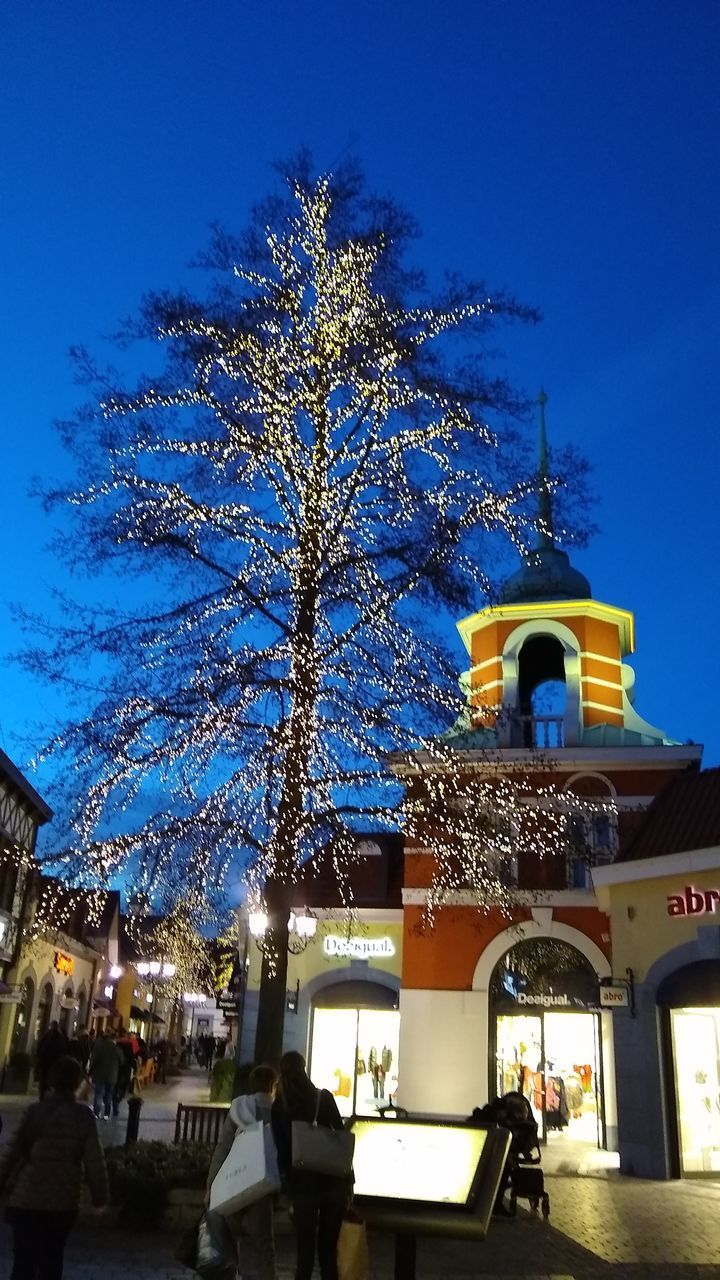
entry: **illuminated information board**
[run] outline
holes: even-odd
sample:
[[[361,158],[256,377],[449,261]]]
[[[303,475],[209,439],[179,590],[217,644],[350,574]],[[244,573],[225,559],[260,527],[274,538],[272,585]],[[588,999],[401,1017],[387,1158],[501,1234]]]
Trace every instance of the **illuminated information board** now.
[[[472,1127],[357,1119],[351,1128],[355,1136],[354,1168],[356,1196],[450,1205],[471,1208],[474,1201],[474,1183],[487,1138],[487,1130]]]

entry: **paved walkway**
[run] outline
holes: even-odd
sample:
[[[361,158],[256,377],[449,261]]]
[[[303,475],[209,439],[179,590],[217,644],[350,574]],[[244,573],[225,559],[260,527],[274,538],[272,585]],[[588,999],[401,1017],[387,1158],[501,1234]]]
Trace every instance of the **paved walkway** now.
[[[174,1136],[175,1118],[178,1102],[201,1104],[209,1104],[209,1086],[207,1074],[199,1068],[193,1068],[180,1076],[171,1078],[167,1085],[154,1084],[147,1087],[141,1094],[143,1105],[141,1110],[139,1138],[145,1140],[172,1141]],[[37,1094],[29,1095],[0,1095],[0,1114],[4,1123],[0,1143],[5,1142],[16,1127],[24,1110],[37,1098]],[[100,1139],[104,1146],[121,1145],[125,1142],[128,1113],[126,1100],[121,1104],[119,1117],[99,1124]]]
[[[515,1220],[495,1219],[485,1244],[422,1239],[418,1249],[417,1280],[567,1280],[720,1280],[720,1181],[647,1182],[619,1177],[613,1157],[565,1144],[546,1151],[544,1164],[552,1211],[548,1222],[521,1210]],[[131,1236],[91,1219],[79,1221],[68,1248],[65,1280],[192,1280],[193,1274],[173,1260],[174,1239],[165,1235]],[[207,1080],[197,1071],[165,1086],[153,1086],[145,1092],[140,1137],[171,1140],[177,1101],[207,1101]],[[393,1240],[385,1234],[370,1235],[371,1280],[391,1280],[393,1273]],[[286,1225],[280,1224],[278,1239],[279,1280],[292,1280],[293,1243]],[[0,1098],[0,1111],[5,1121],[4,1140],[29,1100]],[[0,1227],[0,1280],[10,1280],[9,1235],[6,1227]],[[100,1125],[105,1144],[124,1141],[125,1119]]]
[[[546,1180],[551,1200],[550,1221],[521,1211],[515,1220],[495,1219],[485,1244],[424,1240],[419,1244],[417,1280],[549,1280],[720,1280],[720,1183],[690,1182],[652,1183],[614,1177],[567,1177],[550,1175]],[[170,1237],[132,1235],[101,1227],[93,1220],[79,1223],[67,1252],[66,1280],[191,1280],[192,1274],[171,1258],[174,1242]],[[371,1280],[391,1280],[393,1273],[393,1238],[375,1233],[370,1236]],[[292,1280],[292,1241],[286,1229],[278,1231],[279,1280]],[[0,1280],[9,1280],[8,1239],[5,1228],[0,1237]]]

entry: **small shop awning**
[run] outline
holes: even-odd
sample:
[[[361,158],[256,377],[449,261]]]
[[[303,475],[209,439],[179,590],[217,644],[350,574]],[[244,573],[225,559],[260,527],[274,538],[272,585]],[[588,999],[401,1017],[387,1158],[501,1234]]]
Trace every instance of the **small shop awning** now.
[[[143,1009],[136,1005],[131,1005],[130,1007],[129,1014],[130,1018],[139,1021],[145,1022],[149,1021],[151,1016],[149,1011]]]
[[[154,1013],[152,1015],[152,1021],[154,1025],[165,1025],[165,1020],[158,1015]]]

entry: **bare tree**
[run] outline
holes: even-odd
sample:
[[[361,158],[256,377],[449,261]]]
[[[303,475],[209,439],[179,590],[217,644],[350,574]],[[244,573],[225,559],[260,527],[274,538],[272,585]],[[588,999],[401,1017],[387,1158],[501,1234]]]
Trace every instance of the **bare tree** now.
[[[102,615],[72,606],[71,622],[25,656],[32,668],[75,689],[79,714],[52,740],[48,751],[66,761],[63,841],[56,857],[67,873],[107,880],[125,874],[142,892],[173,896],[181,887],[209,891],[244,871],[254,900],[268,915],[256,1052],[264,1060],[276,1059],[281,1049],[287,957],[287,919],[298,869],[312,852],[332,840],[339,878],[352,851],[352,827],[390,824],[401,786],[382,766],[386,752],[416,744],[445,724],[455,705],[456,666],[440,635],[443,612],[475,607],[490,581],[497,536],[525,549],[533,480],[522,481],[512,421],[525,405],[504,379],[486,374],[488,336],[499,322],[536,318],[511,298],[453,278],[433,297],[423,276],[403,262],[415,224],[389,200],[371,198],[355,168],[315,179],[302,159],[287,169],[282,192],[256,209],[248,232],[236,240],[218,230],[200,264],[213,274],[201,301],[184,292],[152,294],[122,339],[160,344],[162,360],[128,389],[116,371],[96,369],[83,349],[75,352],[80,376],[91,386],[92,400],[62,432],[78,459],[79,482],[49,494],[48,502],[74,503],[83,519],[63,549],[76,568],[115,574],[123,604]]]

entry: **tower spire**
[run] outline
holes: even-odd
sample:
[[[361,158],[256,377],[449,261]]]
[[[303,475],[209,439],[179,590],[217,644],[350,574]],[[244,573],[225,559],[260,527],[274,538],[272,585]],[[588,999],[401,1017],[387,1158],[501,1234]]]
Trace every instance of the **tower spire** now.
[[[538,514],[541,527],[538,532],[538,550],[554,548],[554,533],[552,513],[552,506],[548,475],[548,461],[547,440],[545,418],[545,407],[548,397],[542,387],[538,397],[540,408],[539,461],[539,491]]]
[[[505,581],[500,594],[500,604],[515,604],[541,602],[563,599],[586,600],[593,596],[587,578],[570,564],[568,553],[556,546],[552,506],[552,492],[549,476],[545,408],[548,398],[543,388],[537,399],[540,407],[539,438],[539,453],[537,479],[538,505],[537,511],[538,525],[536,547],[523,556],[522,568]]]

